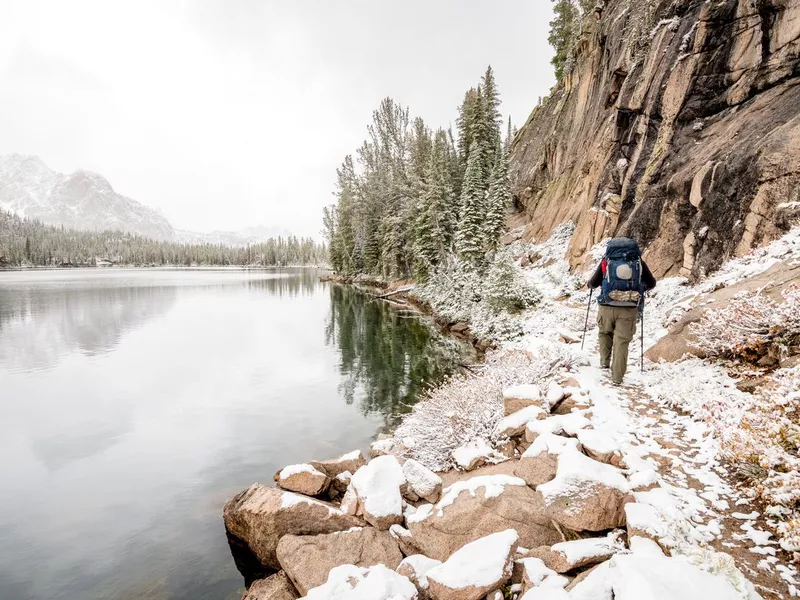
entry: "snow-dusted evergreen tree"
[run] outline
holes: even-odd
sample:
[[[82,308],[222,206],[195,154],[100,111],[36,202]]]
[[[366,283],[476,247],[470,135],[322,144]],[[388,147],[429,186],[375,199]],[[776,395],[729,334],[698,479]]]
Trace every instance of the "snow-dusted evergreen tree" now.
[[[456,121],[458,136],[457,148],[460,167],[460,178],[463,178],[467,165],[468,158],[474,135],[474,126],[476,118],[476,112],[478,105],[478,91],[474,88],[470,88],[465,94],[464,99],[459,109],[459,113]]]
[[[486,130],[485,137],[485,150],[487,157],[487,173],[493,168],[495,159],[494,150],[501,142],[501,136],[502,118],[499,109],[500,103],[500,99],[492,68],[489,65],[482,78],[482,84],[481,86],[484,104],[483,111],[483,116]]]
[[[492,172],[490,185],[486,200],[486,216],[484,224],[484,235],[489,249],[497,249],[500,237],[504,231],[506,214],[511,202],[511,191],[508,173],[508,152],[502,149],[498,141],[496,152],[495,166]]]
[[[515,133],[512,129],[511,115],[509,115],[507,124],[507,128],[506,137],[504,145],[504,150],[508,153],[510,153],[511,144],[514,138]]]
[[[473,265],[479,265],[484,255],[484,236],[483,223],[485,211],[485,180],[483,158],[478,141],[474,139],[470,148],[466,171],[462,185],[462,190],[460,202],[460,216],[456,236],[456,250],[461,259]]]
[[[439,130],[435,136],[426,171],[424,191],[418,205],[418,212],[415,219],[415,224],[413,245],[414,251],[414,276],[420,279],[426,279],[429,274],[446,259],[451,247],[455,221],[455,209],[452,189],[449,182],[448,141],[445,131]]]

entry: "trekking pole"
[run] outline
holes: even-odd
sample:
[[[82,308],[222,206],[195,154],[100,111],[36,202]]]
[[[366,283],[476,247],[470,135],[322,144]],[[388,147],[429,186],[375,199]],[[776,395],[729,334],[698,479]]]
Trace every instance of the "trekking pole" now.
[[[640,322],[641,320],[640,329],[640,353],[641,351],[640,360],[640,369],[642,373],[644,371],[643,366],[644,344],[643,340],[644,326],[644,317],[643,319],[644,311],[644,295],[642,298],[642,310],[640,316]]]
[[[584,347],[586,332],[588,327],[588,321],[593,290],[591,287],[588,301],[587,305],[587,309],[585,322],[581,344],[581,351]]]

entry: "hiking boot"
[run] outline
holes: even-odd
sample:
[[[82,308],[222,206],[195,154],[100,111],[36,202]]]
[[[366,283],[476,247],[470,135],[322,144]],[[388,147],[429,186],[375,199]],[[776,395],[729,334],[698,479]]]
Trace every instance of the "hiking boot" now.
[[[609,370],[610,368],[610,364],[602,364],[601,363],[600,368],[604,370]]]
[[[615,386],[620,386],[624,383],[623,382],[622,380],[613,380],[612,378],[612,384]]]

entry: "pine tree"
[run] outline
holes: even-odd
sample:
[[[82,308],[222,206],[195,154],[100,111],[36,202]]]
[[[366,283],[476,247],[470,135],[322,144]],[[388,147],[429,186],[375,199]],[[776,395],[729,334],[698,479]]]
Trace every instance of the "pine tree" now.
[[[512,129],[511,117],[509,114],[507,125],[507,130],[504,149],[508,154],[510,151],[511,145],[514,138],[515,133]]]
[[[548,41],[555,51],[554,57],[550,60],[555,69],[556,80],[560,81],[567,69],[569,58],[579,34],[580,9],[576,5],[576,0],[553,0],[554,4],[553,8],[555,17],[550,23],[550,29],[548,37]]]
[[[475,114],[478,103],[477,92],[476,88],[470,88],[465,94],[464,99],[459,109],[459,113],[456,122],[458,137],[457,147],[460,165],[460,178],[462,178],[466,169],[470,148],[473,140],[474,132]]]
[[[484,105],[483,109],[486,126],[486,151],[489,158],[489,162],[488,167],[493,167],[493,152],[497,145],[501,140],[501,134],[502,118],[499,109],[500,103],[500,99],[492,68],[488,66],[486,71],[482,78],[482,86]]]
[[[497,248],[501,236],[505,228],[506,213],[511,203],[511,194],[508,173],[508,153],[498,144],[496,151],[495,167],[492,173],[491,182],[486,201],[486,218],[484,224],[484,233],[488,248],[493,250]]]
[[[484,242],[483,221],[485,210],[485,179],[483,171],[483,162],[477,139],[474,139],[470,148],[467,167],[462,185],[460,204],[461,212],[456,237],[456,249],[460,258],[473,265],[479,265],[484,255]]]

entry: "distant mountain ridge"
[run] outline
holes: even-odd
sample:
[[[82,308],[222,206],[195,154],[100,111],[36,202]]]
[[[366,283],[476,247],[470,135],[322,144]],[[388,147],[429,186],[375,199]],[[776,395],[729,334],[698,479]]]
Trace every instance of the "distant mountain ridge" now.
[[[271,237],[287,237],[291,235],[286,229],[275,227],[250,227],[240,231],[218,231],[203,233],[175,230],[168,220],[157,211],[137,201],[117,193],[103,176],[89,171],[78,170],[68,175],[52,170],[38,156],[11,154],[0,157],[0,208],[48,224],[84,230],[114,229],[146,236],[158,240],[182,243],[207,243],[240,246],[265,241]]]

